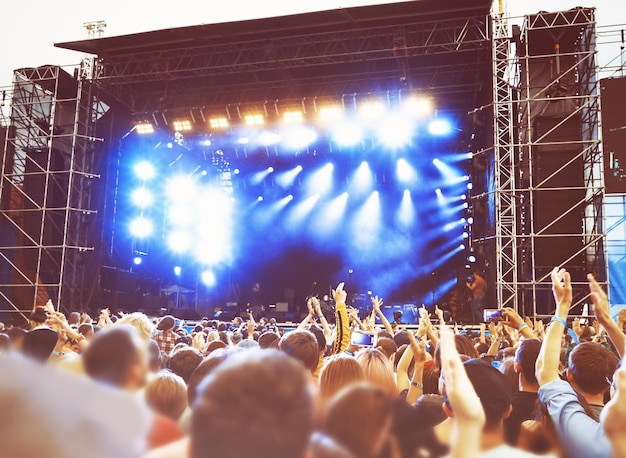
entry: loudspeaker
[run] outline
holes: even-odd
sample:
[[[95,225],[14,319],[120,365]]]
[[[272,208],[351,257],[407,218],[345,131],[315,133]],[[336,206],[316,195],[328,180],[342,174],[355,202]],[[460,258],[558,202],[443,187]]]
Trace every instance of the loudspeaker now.
[[[603,140],[604,175],[607,194],[621,194],[626,193],[626,109],[626,77],[604,79],[600,81],[601,93],[602,134]]]

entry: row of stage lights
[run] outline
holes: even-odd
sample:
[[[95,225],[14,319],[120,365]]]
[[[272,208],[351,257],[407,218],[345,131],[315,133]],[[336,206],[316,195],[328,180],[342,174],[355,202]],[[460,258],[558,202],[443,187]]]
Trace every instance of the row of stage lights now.
[[[189,134],[195,131],[204,133],[208,131],[214,134],[236,134],[235,142],[241,145],[256,145],[269,146],[281,143],[290,148],[298,148],[310,145],[317,140],[321,130],[330,133],[340,146],[353,146],[374,134],[382,144],[393,147],[400,147],[409,144],[419,127],[425,127],[429,135],[437,137],[448,136],[454,132],[455,127],[449,118],[436,115],[432,99],[414,96],[407,98],[393,108],[386,101],[378,99],[368,99],[349,107],[339,104],[330,104],[307,111],[302,108],[287,108],[282,113],[263,110],[241,113],[238,109],[235,116],[217,116],[206,119],[191,119],[177,118],[168,123],[168,128],[179,134]],[[145,135],[154,133],[156,129],[153,122],[141,122],[134,125],[135,132]],[[274,129],[277,125],[283,128],[280,132]]]

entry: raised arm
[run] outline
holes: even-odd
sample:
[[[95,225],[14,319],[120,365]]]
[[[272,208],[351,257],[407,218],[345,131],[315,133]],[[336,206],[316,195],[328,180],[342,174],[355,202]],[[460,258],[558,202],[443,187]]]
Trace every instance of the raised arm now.
[[[626,340],[623,332],[613,320],[610,314],[610,310],[607,295],[595,279],[590,273],[588,277],[591,294],[591,299],[594,305],[594,311],[597,319],[604,328],[615,347],[620,357],[624,357],[624,349],[626,342]]]
[[[561,343],[563,332],[566,327],[566,322],[572,302],[572,291],[570,274],[564,269],[559,269],[555,267],[551,273],[553,291],[556,302],[556,312],[547,331],[536,362],[536,376],[540,386],[543,386],[551,382],[559,379],[559,366]]]
[[[332,337],[332,331],[326,318],[321,310],[321,306],[319,301],[316,297],[312,297],[311,300],[315,312],[318,317],[323,330],[327,345],[332,345],[333,342]]]
[[[385,317],[380,308],[383,304],[383,300],[377,296],[371,298],[374,312],[379,316],[382,323],[386,331],[393,336],[394,334],[392,327],[387,318]]]
[[[344,351],[350,344],[350,332],[346,304],[347,295],[344,289],[344,284],[343,282],[338,285],[336,289],[332,291],[335,304],[336,326],[337,329],[336,336],[333,348],[333,353],[339,353]]]
[[[526,338],[531,339],[537,338],[533,330],[515,310],[511,308],[506,307],[502,309],[502,313],[505,320],[502,321],[503,324],[513,329],[516,329],[522,335]]]

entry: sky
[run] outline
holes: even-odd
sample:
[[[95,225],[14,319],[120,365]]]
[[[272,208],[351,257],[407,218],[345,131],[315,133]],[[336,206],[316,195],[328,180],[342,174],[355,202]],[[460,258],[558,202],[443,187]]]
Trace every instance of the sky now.
[[[113,36],[169,28],[301,13],[305,12],[386,3],[392,3],[386,0],[229,0],[225,2],[188,0],[167,1],[161,0],[110,0],[106,1],[62,0],[53,6],[48,0],[32,0],[26,3],[12,1],[2,5],[3,20],[2,37],[0,41],[0,88],[10,87],[13,69],[48,64],[67,66],[77,64],[83,58],[80,53],[54,48],[53,43],[85,39],[86,34],[83,24],[90,21],[104,20],[107,24],[104,36]],[[612,0],[508,0],[507,9],[512,16],[520,16],[541,11],[561,11],[577,6],[596,6],[598,25],[626,24],[626,8],[621,7],[622,1]],[[619,44],[615,44],[605,60],[609,60],[619,53]],[[219,8],[210,7],[218,3]]]

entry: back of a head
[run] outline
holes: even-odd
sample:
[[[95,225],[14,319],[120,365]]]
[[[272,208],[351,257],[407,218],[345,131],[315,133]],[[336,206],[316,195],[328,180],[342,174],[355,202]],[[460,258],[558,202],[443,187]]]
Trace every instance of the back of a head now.
[[[88,340],[92,339],[94,335],[94,329],[92,324],[90,323],[83,323],[78,326],[78,332],[82,335]]]
[[[324,331],[318,326],[311,326],[307,329],[315,336],[318,347],[318,351],[320,352],[325,351],[326,347],[326,339],[324,333]]]
[[[576,346],[570,353],[568,368],[574,383],[584,392],[593,395],[602,393],[610,388],[606,380],[611,379],[617,367],[619,360],[613,353],[600,344],[589,342],[585,342]]]
[[[49,358],[56,345],[58,337],[58,333],[52,329],[46,328],[38,328],[28,332],[24,338],[22,349],[24,354],[39,362],[46,362]]]
[[[378,337],[377,346],[376,348],[380,350],[385,356],[391,360],[392,356],[396,356],[395,355],[398,349],[398,347],[393,339],[387,338],[382,338]]]
[[[77,326],[80,324],[80,320],[81,316],[79,312],[71,312],[67,318],[68,324],[75,326]]]
[[[169,369],[174,373],[182,377],[186,384],[188,383],[192,374],[201,362],[203,358],[201,353],[197,350],[191,347],[187,347],[174,351],[171,355],[168,364]]]
[[[328,401],[341,390],[354,383],[365,381],[365,375],[359,363],[352,357],[345,354],[339,354],[331,357],[326,360],[319,376],[319,393],[321,401]]]
[[[481,402],[486,418],[485,429],[492,429],[500,424],[510,405],[511,393],[507,379],[500,371],[491,365],[478,359],[470,359],[464,363],[465,370]],[[446,397],[446,403],[449,405]]]
[[[280,338],[280,336],[274,332],[266,332],[260,335],[258,342],[261,349],[265,349],[270,348],[275,348],[277,342]]]
[[[147,342],[152,336],[154,330],[154,326],[148,317],[144,313],[138,312],[132,312],[134,313],[127,314],[115,322],[115,325],[129,325],[133,327],[137,330],[139,336]]]
[[[45,323],[48,318],[48,313],[46,308],[42,306],[36,306],[32,312],[30,316],[30,321],[32,322],[36,325],[40,325],[44,323]]]
[[[392,365],[388,358],[379,350],[374,348],[364,348],[355,353],[355,358],[362,368],[366,378],[371,384],[383,390],[390,396],[397,396],[398,392]]]
[[[279,342],[279,349],[302,363],[306,369],[312,372],[316,370],[319,360],[319,353],[317,341],[315,337],[310,331],[303,330],[301,331],[294,331],[284,335]]]
[[[196,399],[198,387],[209,374],[230,355],[234,354],[238,350],[230,349],[221,348],[223,349],[218,349],[210,353],[197,367],[192,374],[187,385],[188,406],[192,407]]]
[[[313,405],[308,375],[298,362],[279,351],[252,349],[238,352],[230,356],[207,377],[199,388],[199,394],[192,411],[190,457],[195,458],[213,456],[224,458],[238,458],[244,456],[253,456],[259,458],[273,458],[280,456],[299,458],[304,456],[314,424]]]
[[[145,397],[147,405],[154,411],[159,413],[177,422],[187,406],[187,388],[183,379],[177,375],[166,371],[162,371],[155,375],[147,384],[145,390]]]
[[[172,315],[167,315],[162,317],[159,321],[157,325],[157,330],[161,331],[170,330],[175,327],[175,319]]]
[[[366,458],[378,456],[379,451],[375,448],[382,445],[381,434],[385,432],[385,425],[390,425],[390,420],[392,416],[392,398],[382,390],[365,384],[360,384],[349,387],[338,394],[328,407],[324,423],[324,432],[342,445],[358,458]]]
[[[520,372],[527,382],[533,384],[537,384],[538,382],[535,375],[535,365],[541,346],[541,342],[537,339],[524,339],[521,343],[516,352],[515,358],[515,362],[519,364]]]
[[[121,388],[126,384],[129,371],[134,365],[140,363],[142,357],[148,357],[142,354],[138,345],[139,335],[134,327],[125,325],[115,325],[98,332],[88,346],[82,356],[86,373],[93,379]]]

